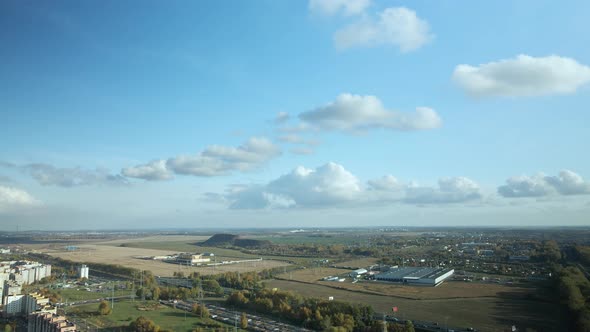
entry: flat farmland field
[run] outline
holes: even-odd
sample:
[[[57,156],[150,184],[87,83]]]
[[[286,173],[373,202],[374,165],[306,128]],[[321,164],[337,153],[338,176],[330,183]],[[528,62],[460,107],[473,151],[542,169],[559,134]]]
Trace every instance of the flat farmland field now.
[[[124,247],[112,246],[106,245],[84,244],[78,246],[78,250],[74,251],[70,251],[51,249],[44,249],[40,251],[53,256],[77,262],[101,263],[106,264],[116,264],[142,270],[150,270],[154,275],[167,276],[172,276],[174,272],[182,271],[186,274],[190,273],[194,271],[206,275],[232,271],[246,272],[251,271],[258,271],[275,267],[288,266],[287,262],[272,260],[266,260],[255,262],[247,262],[234,264],[222,265],[214,267],[186,267],[160,261],[140,259],[136,257],[147,256],[154,256],[169,255],[177,251]]]
[[[454,281],[448,281],[436,287],[402,285],[393,283],[370,281],[360,281],[353,284],[350,277],[346,277],[351,270],[330,268],[316,268],[295,271],[291,273],[282,274],[277,277],[281,279],[324,285],[328,287],[395,297],[419,300],[432,299],[431,300],[495,297],[504,292],[510,292],[513,297],[526,298],[532,291],[531,286],[508,285],[481,283],[473,283]],[[323,281],[321,279],[326,276],[342,276],[347,278],[346,282]]]
[[[286,280],[271,280],[266,282],[267,287],[293,291],[304,296],[326,299],[331,296],[336,300],[371,305],[378,313],[390,313],[393,306],[399,307],[398,317],[408,319],[436,322],[443,326],[446,320],[450,327],[463,328],[472,327],[484,332],[500,331],[509,330],[512,325],[516,325],[523,331],[528,327],[533,328],[538,331],[565,331],[564,314],[557,309],[553,303],[531,300],[512,294],[510,288],[493,296],[489,296],[453,299],[410,299],[394,297],[381,294],[371,294],[329,287],[323,284],[312,284]],[[333,282],[333,286],[339,286],[343,283]]]

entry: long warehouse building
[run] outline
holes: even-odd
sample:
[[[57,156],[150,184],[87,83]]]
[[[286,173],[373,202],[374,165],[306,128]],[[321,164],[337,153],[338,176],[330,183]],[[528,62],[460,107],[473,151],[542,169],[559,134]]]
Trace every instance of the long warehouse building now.
[[[392,268],[388,271],[376,275],[375,279],[379,281],[399,282],[401,283],[416,284],[432,286],[437,286],[454,274],[454,269],[433,268],[425,267],[402,267],[400,268]]]

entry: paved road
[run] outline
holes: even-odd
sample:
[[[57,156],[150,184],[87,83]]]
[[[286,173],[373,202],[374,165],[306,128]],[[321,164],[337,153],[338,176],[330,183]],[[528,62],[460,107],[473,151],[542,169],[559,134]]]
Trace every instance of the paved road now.
[[[272,331],[274,332],[311,331],[311,330],[285,323],[276,321],[269,318],[254,315],[246,313],[246,317],[248,318],[248,330],[253,331],[268,332]],[[212,318],[218,321],[231,325],[239,325],[240,323],[241,312],[237,312],[218,305],[205,304],[210,313]],[[184,310],[191,311],[192,309],[192,305],[196,302],[190,301],[179,301],[176,303],[166,303],[162,301],[162,303],[169,305],[176,305],[176,307]]]

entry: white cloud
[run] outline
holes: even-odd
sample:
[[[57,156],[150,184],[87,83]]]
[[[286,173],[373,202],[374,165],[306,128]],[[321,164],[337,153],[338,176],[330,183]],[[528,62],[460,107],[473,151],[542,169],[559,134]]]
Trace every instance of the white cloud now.
[[[406,196],[404,200],[406,203],[417,204],[429,204],[452,203],[461,203],[481,199],[482,196],[478,184],[471,180],[465,177],[454,177],[450,178],[441,178],[438,183],[438,188],[430,187],[422,187],[413,185],[406,188]]]
[[[265,138],[259,138],[253,137],[239,147],[229,147],[214,145],[207,148],[197,155],[191,156],[183,155],[168,159],[166,167],[178,174],[201,176],[215,176],[224,175],[234,171],[244,171],[256,168],[280,154],[280,149],[269,140]]]
[[[371,4],[371,0],[310,0],[308,7],[310,11],[315,14],[319,14],[329,16],[335,15],[341,13],[346,16],[358,15],[363,13],[367,7]]]
[[[337,31],[334,35],[334,40],[335,44],[338,49],[346,49],[356,47],[370,47],[384,45],[393,45],[399,47],[401,52],[409,52],[419,48],[431,41],[434,37],[430,30],[428,22],[419,18],[413,10],[403,7],[388,8],[378,14],[376,18],[365,16],[358,21],[347,26]]]
[[[581,176],[569,170],[562,170],[558,176],[549,176],[545,178],[547,182],[553,186],[558,192],[565,195],[590,194],[590,182],[585,181]]]
[[[398,179],[391,175],[387,175],[380,178],[368,181],[368,185],[369,189],[379,191],[397,191],[402,189],[402,185]]]
[[[302,121],[320,129],[350,131],[350,132],[361,131],[374,128],[383,128],[395,130],[418,130],[439,128],[442,124],[442,121],[436,112],[432,109],[424,107],[418,107],[414,113],[401,113],[394,111],[387,110],[377,97],[369,95],[365,96],[349,94],[344,93],[338,96],[335,101],[324,106],[300,114],[299,116]]]
[[[342,166],[331,162],[315,169],[309,169],[301,166],[271,182],[263,186],[255,186],[242,188],[234,191],[227,196],[232,201],[231,208],[243,208],[254,209],[275,206],[317,207],[335,205],[353,201],[362,191],[359,180]]]
[[[584,180],[580,175],[568,170],[563,170],[556,176],[547,176],[543,174],[539,174],[534,176],[528,176],[524,175],[520,176],[512,177],[506,180],[506,185],[498,186],[498,192],[501,196],[510,198],[521,197],[540,197],[552,195],[575,195],[590,194],[590,183]]]
[[[274,121],[276,124],[280,124],[284,123],[288,121],[290,117],[289,113],[285,112],[279,112],[275,117]]]
[[[165,180],[169,180],[173,178],[172,172],[167,168],[166,164],[166,160],[160,159],[162,160],[154,160],[146,164],[140,165],[135,166],[122,169],[122,174],[127,177],[137,178],[152,181]]]
[[[30,174],[38,183],[44,186],[52,186],[69,187],[100,184],[113,185],[127,185],[127,180],[120,175],[114,174],[110,174],[108,170],[99,168],[95,170],[87,170],[79,167],[71,168],[59,168],[52,165],[41,163],[34,163],[18,167]]]
[[[288,208],[297,204],[290,198],[269,192],[262,186],[246,186],[241,188],[234,188],[232,192],[225,196],[226,199],[230,201],[230,209],[267,209]]]
[[[543,57],[534,57],[526,55],[519,55],[515,58],[501,60],[480,65],[476,67],[465,64],[457,65],[451,78],[469,94],[475,96],[507,96],[512,97],[569,94],[574,93],[581,86],[590,81],[590,67],[581,64],[573,59],[554,55]]]
[[[0,186],[0,212],[10,210],[35,206],[41,203],[28,193],[20,189],[15,188],[6,186]]]
[[[315,169],[309,169],[301,166],[286,174],[264,185],[249,185],[233,186],[229,188],[224,196],[232,209],[261,209],[294,207],[299,208],[309,208],[353,206],[362,206],[367,204],[380,203],[394,204],[398,203],[417,204],[444,204],[461,203],[480,200],[482,196],[478,184],[467,178],[463,177],[443,178],[439,180],[438,187],[421,187],[414,185],[405,185],[393,176],[388,175],[368,182],[368,188],[363,188],[359,179],[341,165],[331,162]]]

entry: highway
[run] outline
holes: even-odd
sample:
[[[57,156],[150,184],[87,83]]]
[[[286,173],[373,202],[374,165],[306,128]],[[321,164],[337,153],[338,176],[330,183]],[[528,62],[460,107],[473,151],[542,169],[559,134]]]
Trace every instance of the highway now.
[[[268,332],[272,331],[279,332],[304,331],[311,331],[311,330],[285,323],[276,321],[266,317],[263,317],[246,313],[246,316],[248,320],[248,330],[253,331]],[[212,318],[220,322],[231,325],[239,325],[240,322],[241,312],[237,312],[218,305],[204,304],[210,313]],[[183,310],[192,311],[192,305],[197,302],[190,301],[177,301],[176,303],[172,303],[164,301],[159,301],[163,304],[170,305]]]

